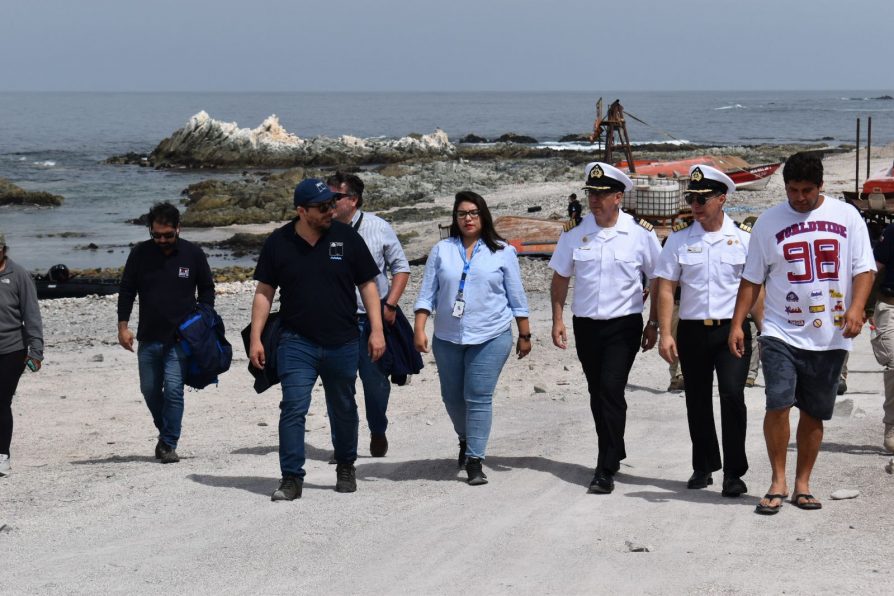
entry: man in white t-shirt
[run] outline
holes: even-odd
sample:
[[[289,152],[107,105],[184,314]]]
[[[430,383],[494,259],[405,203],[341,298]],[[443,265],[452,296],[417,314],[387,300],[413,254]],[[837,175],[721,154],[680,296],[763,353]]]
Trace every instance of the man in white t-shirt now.
[[[792,504],[802,509],[821,509],[821,503],[810,493],[809,480],[823,438],[823,421],[832,417],[841,367],[855,337],[862,330],[865,305],[873,283],[876,268],[866,225],[854,207],[821,194],[824,170],[819,156],[800,152],[790,157],[782,170],[788,201],[765,211],[755,224],[739,290],[728,345],[735,356],[745,355],[743,324],[762,287],[766,285],[764,317],[760,342],[766,389],[765,437],[772,470],[771,487],[755,509],[758,514],[777,514],[789,492],[785,474],[787,446],[790,438],[789,411],[793,405],[800,409],[797,437],[797,461]]]

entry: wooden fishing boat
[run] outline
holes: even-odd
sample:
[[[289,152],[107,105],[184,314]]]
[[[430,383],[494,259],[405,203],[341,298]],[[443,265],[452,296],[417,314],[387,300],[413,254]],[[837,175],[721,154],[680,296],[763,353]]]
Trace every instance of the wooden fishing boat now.
[[[704,164],[714,167],[726,173],[736,184],[737,190],[762,190],[767,186],[771,177],[780,167],[782,163],[774,163],[758,165],[753,165],[738,157],[732,156],[700,156],[693,158],[667,161],[647,160],[634,160],[636,176],[656,176],[672,178],[687,178],[689,170],[692,166]],[[629,162],[623,161],[616,164],[618,168],[629,169]]]

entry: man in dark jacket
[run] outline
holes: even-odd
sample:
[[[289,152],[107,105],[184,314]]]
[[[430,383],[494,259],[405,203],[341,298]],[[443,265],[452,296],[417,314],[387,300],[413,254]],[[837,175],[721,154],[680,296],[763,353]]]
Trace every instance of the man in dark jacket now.
[[[201,248],[179,237],[180,229],[180,214],[176,207],[164,201],[153,206],[148,215],[150,239],[136,245],[128,257],[121,280],[118,304],[118,342],[124,348],[133,352],[134,333],[127,327],[135,298],[139,295],[139,320],[136,338],[140,344],[137,351],[141,391],[159,432],[154,456],[163,463],[174,463],[180,461],[176,449],[180,436],[184,405],[183,392],[186,357],[177,342],[177,327],[182,320],[193,311],[197,301],[214,307],[214,285],[209,265]]]

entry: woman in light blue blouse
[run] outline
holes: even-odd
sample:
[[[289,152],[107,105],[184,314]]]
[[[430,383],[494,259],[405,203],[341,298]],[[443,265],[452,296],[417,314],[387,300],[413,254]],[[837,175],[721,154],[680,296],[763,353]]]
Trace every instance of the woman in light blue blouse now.
[[[515,349],[520,359],[531,351],[528,306],[522,283],[515,249],[504,241],[495,231],[491,215],[483,198],[470,190],[456,194],[449,237],[434,246],[427,261],[419,296],[415,304],[415,346],[421,353],[430,351],[425,326],[431,313],[435,313],[432,347],[437,365],[443,401],[459,439],[459,468],[466,467],[469,485],[487,484],[487,478],[482,469],[492,418],[492,399],[499,375],[510,353],[512,345],[511,320],[516,319],[519,335]]]

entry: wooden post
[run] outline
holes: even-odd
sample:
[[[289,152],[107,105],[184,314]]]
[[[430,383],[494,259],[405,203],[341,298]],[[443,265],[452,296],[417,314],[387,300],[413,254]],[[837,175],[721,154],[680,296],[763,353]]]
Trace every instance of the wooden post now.
[[[858,116],[856,123],[856,153],[855,164],[856,168],[855,177],[855,188],[856,196],[860,199],[859,175],[859,171],[860,138],[860,119]]]
[[[872,118],[871,116],[867,118],[867,144],[866,167],[866,178],[868,179],[870,176],[871,143],[872,125]]]

